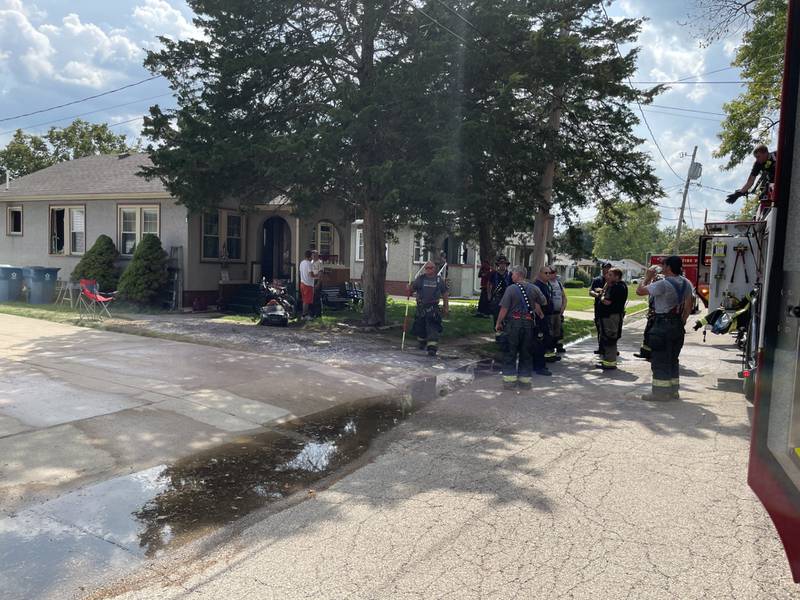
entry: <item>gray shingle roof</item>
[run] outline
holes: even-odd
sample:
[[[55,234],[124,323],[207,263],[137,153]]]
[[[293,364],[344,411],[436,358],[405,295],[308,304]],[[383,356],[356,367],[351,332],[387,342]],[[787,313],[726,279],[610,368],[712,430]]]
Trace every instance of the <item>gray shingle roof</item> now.
[[[21,198],[33,196],[45,196],[96,195],[154,193],[169,194],[159,180],[148,181],[136,175],[142,166],[148,166],[152,164],[148,156],[140,152],[128,155],[107,155],[91,156],[59,163],[10,182],[10,189],[6,191],[4,182],[0,183],[0,200]]]

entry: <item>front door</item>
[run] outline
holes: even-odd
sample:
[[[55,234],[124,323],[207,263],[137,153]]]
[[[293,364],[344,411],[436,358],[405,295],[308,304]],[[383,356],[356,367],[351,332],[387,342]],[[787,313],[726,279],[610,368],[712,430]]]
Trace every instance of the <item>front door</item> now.
[[[267,219],[263,224],[262,276],[271,281],[276,279],[285,280],[290,280],[292,276],[291,232],[287,222],[281,217],[276,216]]]

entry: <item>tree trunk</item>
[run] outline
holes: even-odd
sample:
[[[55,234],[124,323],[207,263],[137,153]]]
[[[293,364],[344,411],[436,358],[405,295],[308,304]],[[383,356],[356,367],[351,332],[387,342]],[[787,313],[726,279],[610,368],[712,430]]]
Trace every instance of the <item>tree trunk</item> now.
[[[387,264],[385,247],[386,239],[382,211],[373,203],[366,203],[364,214],[364,266],[362,278],[364,295],[363,314],[364,323],[369,326],[379,326],[385,324],[386,318],[386,300],[385,285]]]
[[[553,216],[549,214],[549,210],[543,208],[539,208],[536,213],[535,218],[533,235],[534,239],[533,257],[531,264],[531,272],[533,277],[538,273],[547,260],[547,251],[548,233],[550,230],[550,222]]]
[[[480,261],[485,261],[492,265],[496,255],[495,249],[492,238],[490,227],[487,222],[481,222],[479,225],[478,235],[479,239],[479,257]]]

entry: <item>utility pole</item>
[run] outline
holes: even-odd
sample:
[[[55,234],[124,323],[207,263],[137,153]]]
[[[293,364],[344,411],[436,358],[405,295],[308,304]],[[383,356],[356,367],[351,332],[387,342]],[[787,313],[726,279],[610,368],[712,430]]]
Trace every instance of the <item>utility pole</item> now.
[[[677,231],[674,246],[674,254],[679,254],[680,241],[684,217],[684,213],[691,179],[695,179],[699,177],[696,170],[695,164],[695,158],[699,147],[695,146],[693,151],[690,165],[688,171],[683,193],[683,197],[677,227]]]

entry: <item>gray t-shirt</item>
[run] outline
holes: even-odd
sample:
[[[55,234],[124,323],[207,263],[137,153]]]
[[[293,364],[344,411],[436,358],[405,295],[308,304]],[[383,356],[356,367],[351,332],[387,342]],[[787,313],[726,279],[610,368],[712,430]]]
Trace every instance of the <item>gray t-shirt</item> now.
[[[678,293],[673,285],[665,279],[653,282],[647,286],[648,291],[653,300],[654,309],[657,314],[664,314],[672,312],[675,307],[680,303]],[[684,285],[683,301],[685,301],[687,295],[691,295],[693,288],[691,282],[683,276],[671,276],[667,279],[671,279],[677,286],[680,290]]]
[[[412,285],[412,290],[416,293],[417,301],[426,304],[433,304],[438,303],[443,294],[447,293],[447,288],[444,279],[439,276],[429,277],[422,275],[416,279]]]
[[[559,279],[557,279],[551,282],[552,296],[552,301],[553,311],[556,313],[560,313],[563,305],[563,298],[564,292],[563,287]]]
[[[518,312],[525,313],[527,309],[521,292],[518,285],[521,285],[524,289],[531,306],[530,307],[532,312],[534,309],[534,304],[544,305],[546,301],[544,294],[535,286],[528,282],[521,282],[521,284],[513,284],[507,288],[500,302],[500,307],[507,308],[509,313]]]

